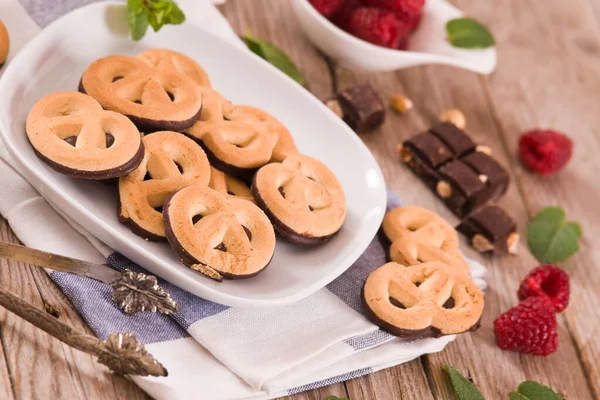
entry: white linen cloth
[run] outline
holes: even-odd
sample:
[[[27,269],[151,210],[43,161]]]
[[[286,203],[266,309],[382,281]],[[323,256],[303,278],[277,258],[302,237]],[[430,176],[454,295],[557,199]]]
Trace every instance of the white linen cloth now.
[[[380,330],[361,314],[360,288],[368,273],[385,262],[384,249],[375,238],[368,250],[348,271],[329,285],[308,298],[288,306],[264,310],[235,309],[212,303],[189,294],[167,283],[162,283],[181,306],[182,312],[172,317],[147,313],[126,317],[111,304],[109,287],[94,281],[62,273],[50,272],[51,277],[62,289],[99,337],[104,339],[109,332],[133,332],[170,371],[167,378],[132,378],[138,385],[155,399],[266,399],[299,392],[346,380],[408,361],[427,353],[441,351],[454,337],[411,341],[395,338]],[[108,265],[117,269],[138,267],[90,235],[81,227],[58,212],[32,188],[13,166],[4,146],[0,144],[0,212],[23,243],[28,246],[68,256]],[[11,52],[8,63],[23,45],[49,23],[72,9],[90,2],[85,0],[62,0],[49,2],[42,0],[0,0],[0,18],[7,25],[11,38]],[[240,44],[238,38],[218,10],[206,0],[178,0],[187,17],[188,22]],[[479,285],[484,288],[485,267],[470,260],[472,273]],[[390,194],[390,206],[398,204],[397,196]]]

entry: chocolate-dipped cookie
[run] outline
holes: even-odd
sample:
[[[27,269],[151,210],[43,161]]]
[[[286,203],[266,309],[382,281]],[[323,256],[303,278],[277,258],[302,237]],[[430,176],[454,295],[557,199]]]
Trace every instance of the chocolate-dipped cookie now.
[[[437,262],[425,263],[409,267],[392,262],[386,264],[372,272],[365,282],[362,295],[367,315],[372,321],[386,331],[394,335],[405,338],[437,337],[445,335],[456,334],[477,329],[484,307],[483,295],[477,286],[465,275],[452,273],[447,265]]]
[[[190,128],[186,130],[187,134],[200,141],[213,165],[219,169],[236,176],[249,177],[260,167],[272,161],[282,161],[288,154],[298,153],[289,132],[282,124],[269,114],[257,108],[249,106],[237,106],[232,104],[214,90],[202,88],[203,96],[203,109],[199,120]]]
[[[202,107],[202,94],[198,85],[190,78],[185,75],[152,67],[145,62],[133,57],[115,55],[99,59],[92,63],[83,74],[80,83],[79,90],[95,98],[104,108],[124,114],[134,122],[140,131],[148,133],[162,130],[181,131],[188,128],[194,124],[198,118]]]
[[[135,57],[147,63],[148,65],[166,72],[172,72],[181,73],[191,78],[198,86],[211,87],[208,75],[204,69],[195,61],[189,57],[181,53],[172,50],[155,48],[146,50]]]
[[[237,178],[215,168],[211,166],[211,173],[209,187],[213,189],[228,198],[238,198],[250,201],[255,204],[255,201],[250,188],[245,182]]]
[[[0,22],[0,67],[2,67],[6,60],[7,59],[10,46],[10,42],[8,32],[5,26],[1,20]]]
[[[248,278],[260,273],[269,264],[275,249],[275,236],[273,227],[265,214],[255,205],[248,201],[240,199],[228,199],[214,190],[195,185],[182,189],[167,199],[164,206],[164,217],[166,232],[169,243],[183,264],[216,280]]]
[[[346,211],[345,195],[341,185],[334,174],[320,161],[304,155],[290,155],[281,163],[271,163],[261,168],[254,176],[252,187],[252,192],[258,205],[262,208],[272,221],[275,228],[280,234],[290,241],[296,244],[309,246],[321,244],[332,238],[340,229],[345,219]]]
[[[119,220],[130,227],[133,232],[147,240],[160,241],[166,241],[162,210],[165,199],[170,195],[187,186],[194,185],[204,187],[208,185],[210,177],[210,168],[207,157],[201,147],[192,140],[176,132],[162,131],[146,135],[143,139],[146,153],[138,168],[129,174],[119,179],[119,196],[120,200],[119,215]]]
[[[126,175],[138,167],[144,155],[144,149],[139,131],[131,121],[123,115],[110,111],[103,110],[100,104],[91,97],[78,92],[66,91],[47,95],[34,104],[27,118],[26,127],[27,136],[37,156],[55,170],[71,177],[98,180],[110,179]]]

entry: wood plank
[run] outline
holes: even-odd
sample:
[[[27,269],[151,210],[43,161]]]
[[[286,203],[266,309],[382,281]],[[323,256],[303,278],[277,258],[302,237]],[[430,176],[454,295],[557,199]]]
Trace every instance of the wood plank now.
[[[0,338],[6,358],[6,366],[12,378],[15,398],[96,399],[145,399],[149,398],[137,386],[128,380],[111,374],[109,370],[95,361],[93,357],[73,349],[48,335],[4,309],[0,309],[0,319],[1,323]],[[0,281],[2,285],[32,304],[43,309],[45,303],[58,311],[61,320],[77,329],[93,334],[62,293],[43,270],[2,259],[0,263]],[[18,243],[4,219],[0,223],[0,240]],[[3,393],[11,389],[11,383],[2,378],[2,367],[0,367],[0,389]]]

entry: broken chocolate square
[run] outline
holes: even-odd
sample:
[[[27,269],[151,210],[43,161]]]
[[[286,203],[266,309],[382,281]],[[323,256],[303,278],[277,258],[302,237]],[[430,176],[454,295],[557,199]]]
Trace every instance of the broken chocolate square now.
[[[460,223],[456,229],[468,237],[473,247],[481,253],[488,253],[494,255],[502,255],[507,253],[516,254],[518,245],[519,237],[515,222],[502,209],[495,205],[487,204],[471,214]]]
[[[442,198],[453,213],[462,218],[490,201],[498,200],[507,190],[509,179],[508,172],[489,155],[479,149],[488,149],[484,146],[477,146],[467,134],[450,123],[442,123],[405,141],[400,149],[402,161],[410,167],[416,175]]]
[[[337,98],[343,111],[343,120],[356,132],[362,132],[374,129],[383,123],[385,119],[385,109],[384,104],[379,96],[370,84],[364,84],[349,88],[339,93]]]

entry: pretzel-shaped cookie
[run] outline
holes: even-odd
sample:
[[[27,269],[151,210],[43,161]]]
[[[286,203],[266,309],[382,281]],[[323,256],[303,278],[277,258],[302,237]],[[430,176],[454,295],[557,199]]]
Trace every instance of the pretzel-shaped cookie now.
[[[127,224],[133,232],[148,240],[161,241],[166,241],[162,210],[163,203],[168,196],[187,186],[194,185],[207,187],[210,177],[210,168],[207,157],[201,147],[192,140],[177,132],[163,131],[147,135],[142,139],[146,150],[146,155],[137,169],[119,180],[119,189],[120,203],[119,218],[121,222]]]
[[[264,213],[255,205],[248,201],[240,199],[228,199],[214,190],[196,185],[180,190],[166,201],[164,215],[167,237],[171,246],[183,264],[218,280],[222,277],[230,279],[246,278],[259,274],[269,263],[275,250],[275,235],[272,225]]]
[[[437,262],[425,263],[409,267],[390,262],[372,272],[364,283],[363,296],[369,318],[383,329],[394,335],[407,338],[434,337],[460,333],[478,328],[484,305],[483,294],[469,278],[462,274],[451,273],[447,265]]]
[[[269,217],[279,233],[293,243],[304,245],[317,245],[325,242],[338,232],[344,222],[346,211],[345,195],[341,185],[334,174],[320,161],[304,155],[290,155],[281,163],[272,163],[263,167],[255,174],[252,187],[252,192],[257,203]]]
[[[118,177],[133,171],[140,163],[144,154],[140,133],[132,122],[121,114],[105,110],[91,97],[74,91],[63,91],[45,96],[34,105],[28,115],[26,125],[27,136],[37,156],[56,171],[73,177],[98,180]]]
[[[99,59],[92,63],[83,74],[80,84],[80,91],[88,94],[96,99],[104,108],[121,113],[129,117],[142,132],[152,132],[162,130],[181,131],[193,125],[199,116],[202,105],[202,96],[200,89],[192,79],[180,73],[170,72],[154,68],[142,61],[133,57],[115,55]]]
[[[228,198],[238,198],[250,201],[255,203],[251,190],[243,181],[211,166],[211,172],[210,181],[208,186]]]
[[[226,172],[240,176],[247,176],[273,159],[282,160],[286,156],[297,151],[288,130],[276,119],[260,109],[249,106],[234,106],[214,90],[203,88],[203,108],[200,119],[196,124],[185,131],[191,136],[201,141],[213,165]]]
[[[0,22],[0,67],[2,67],[8,56],[9,49],[10,45],[10,42],[8,32],[5,26],[1,20]]]
[[[149,49],[137,55],[136,57],[151,66],[166,72],[172,72],[181,73],[189,77],[200,86],[210,87],[209,77],[205,71],[199,64],[189,57],[181,53],[171,50],[154,48],[156,49]]]
[[[382,225],[385,234],[391,243],[390,250],[390,260],[406,265],[415,265],[423,262],[438,261],[446,264],[469,275],[469,268],[459,252],[459,242],[457,233],[448,223],[436,214],[428,210],[418,207],[407,207],[394,208],[386,214]]]

